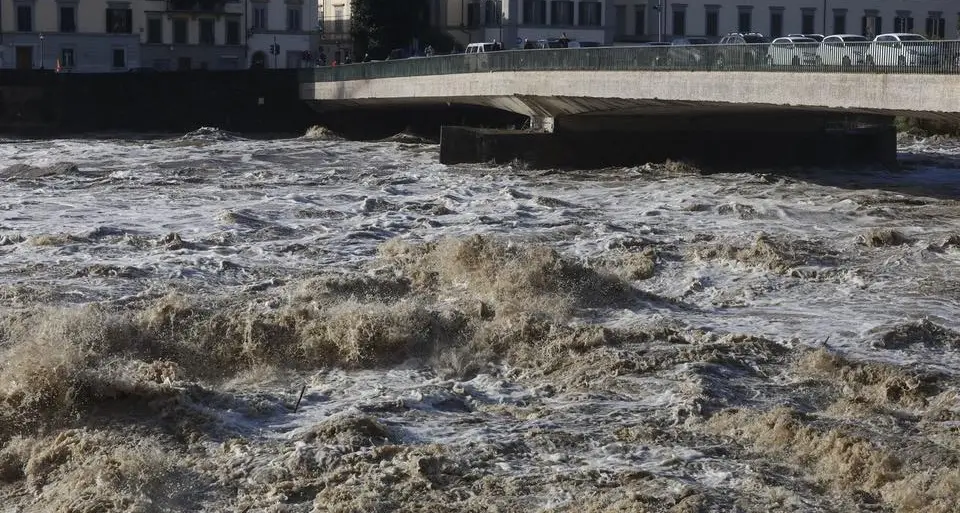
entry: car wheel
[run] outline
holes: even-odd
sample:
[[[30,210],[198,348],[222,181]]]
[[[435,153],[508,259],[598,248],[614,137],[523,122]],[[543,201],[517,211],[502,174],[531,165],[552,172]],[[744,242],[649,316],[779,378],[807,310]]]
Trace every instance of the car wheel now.
[[[822,58],[818,55],[816,56],[815,57],[815,65],[818,67],[822,68],[823,66],[823,62]]]
[[[843,67],[848,68],[851,66],[851,62],[850,58],[845,56],[844,58],[843,56],[842,65]]]
[[[795,67],[800,65],[800,61],[799,57],[795,56],[792,58],[791,65]]]
[[[867,55],[865,59],[865,63],[868,68],[873,69],[875,68],[875,63],[874,59],[872,55]]]
[[[906,60],[904,56],[899,56],[898,59],[898,65],[901,66],[901,67],[906,65]]]
[[[725,64],[723,56],[718,56],[716,59],[715,64],[718,69],[723,69]]]

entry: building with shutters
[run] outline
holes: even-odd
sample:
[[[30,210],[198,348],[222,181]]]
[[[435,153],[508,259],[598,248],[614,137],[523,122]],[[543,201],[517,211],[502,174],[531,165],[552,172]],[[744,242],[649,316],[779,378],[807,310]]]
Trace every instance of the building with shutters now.
[[[621,44],[673,39],[688,36],[704,36],[718,40],[725,33],[755,31],[771,37],[795,33],[856,33],[871,37],[879,33],[899,31],[919,33],[933,39],[960,39],[960,2],[953,0],[702,0],[447,0],[447,31],[463,42],[502,40],[510,49],[526,39],[556,38],[563,32],[571,39]]]
[[[59,62],[62,69],[69,72],[124,72],[140,66],[140,29],[143,17],[143,2],[95,0],[52,0],[9,0],[0,3],[0,69],[55,69]]]
[[[272,68],[300,67],[307,64],[313,36],[317,26],[317,0],[81,0],[0,0],[0,69],[55,69],[59,65],[63,72],[124,72],[141,68],[150,68],[162,71],[207,69],[212,70],[244,69],[253,65]],[[273,43],[279,44],[280,54],[265,57]]]
[[[318,4],[316,0],[247,0],[248,44],[249,52],[247,62],[249,67],[260,68],[293,68],[313,66],[315,61],[315,50],[311,47],[318,27]],[[279,50],[271,53],[272,47]]]
[[[818,33],[822,34],[851,33],[872,37],[884,32],[915,32],[933,39],[959,39],[960,3],[954,0],[775,0],[753,1],[695,0],[667,1],[617,0],[612,2],[614,11],[613,41],[620,43],[666,40],[687,36],[704,36],[717,39],[728,32],[759,32],[771,38],[794,33]]]

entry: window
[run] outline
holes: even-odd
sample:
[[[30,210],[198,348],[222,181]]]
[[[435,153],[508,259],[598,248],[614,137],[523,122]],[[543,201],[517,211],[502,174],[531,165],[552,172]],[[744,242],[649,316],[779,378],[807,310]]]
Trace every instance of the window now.
[[[33,9],[32,5],[21,5],[16,5],[16,15],[17,31],[22,32],[33,32]]]
[[[677,35],[681,36],[686,35],[685,28],[685,14],[686,14],[684,10],[674,10],[672,14],[672,35]]]
[[[930,13],[929,17],[926,19],[925,28],[926,36],[931,39],[943,39],[945,32],[945,20],[940,13]]]
[[[842,34],[847,32],[846,21],[846,9],[842,10],[835,10],[834,13],[833,29],[833,33],[838,34]]]
[[[709,37],[715,37],[719,35],[719,11],[716,9],[711,9],[706,12],[705,25],[705,35]]]
[[[119,48],[114,48],[112,52],[112,66],[115,68],[126,68],[126,54],[125,49]]]
[[[339,34],[345,33],[345,26],[344,5],[339,5],[334,7],[334,33]]]
[[[524,0],[523,7],[523,19],[525,24],[542,25],[546,25],[546,0]]]
[[[75,53],[73,48],[62,48],[60,54],[60,63],[61,67],[66,68],[73,68],[75,65]]]
[[[128,8],[106,8],[106,31],[109,33],[132,33],[132,9]]]
[[[225,43],[228,45],[240,45],[240,20],[227,20],[226,25],[226,39]]]
[[[634,31],[635,35],[644,35],[646,32],[646,5],[638,5],[635,7],[634,22]]]
[[[301,21],[302,18],[301,14],[302,12],[300,7],[287,7],[287,25],[286,27],[288,31],[298,31],[302,30],[302,26]]]
[[[257,30],[265,30],[267,27],[267,12],[266,7],[262,6],[258,6],[253,8],[253,28]]]
[[[158,16],[152,16],[147,18],[147,43],[152,44],[163,44],[163,27],[162,18]]]
[[[743,33],[747,33],[752,31],[752,11],[748,9],[741,9],[738,14],[738,32]]]
[[[774,38],[783,36],[783,10],[777,10],[775,11],[771,11],[770,24],[770,37]]]
[[[579,4],[579,26],[589,26],[598,27],[602,25],[602,20],[601,16],[602,8],[602,3],[594,1],[581,1]]]
[[[472,27],[477,27],[480,25],[481,17],[481,4],[477,1],[473,1],[468,4],[467,9],[467,26]]]
[[[626,5],[616,5],[615,8],[615,36],[621,36],[626,35],[627,31]]]
[[[502,9],[500,1],[490,0],[486,0],[484,3],[484,23],[488,26],[497,26],[501,21],[501,15]]]
[[[896,16],[894,19],[894,32],[913,32],[914,26],[914,21],[909,11],[897,11]]]
[[[801,18],[801,33],[806,34],[810,34],[815,32],[815,10],[806,9],[802,11]]]
[[[551,25],[574,25],[574,2],[567,0],[555,0],[551,2]]]
[[[199,43],[205,45],[215,45],[214,23],[214,19],[199,19]]]
[[[882,18],[877,15],[877,11],[868,9],[862,19],[862,29],[861,34],[867,38],[872,39],[883,32],[882,27]]]
[[[72,5],[61,5],[59,8],[59,31],[65,33],[72,33],[76,32],[76,6]]]
[[[173,21],[173,42],[176,44],[188,44],[188,26],[187,19],[183,18],[175,18]]]

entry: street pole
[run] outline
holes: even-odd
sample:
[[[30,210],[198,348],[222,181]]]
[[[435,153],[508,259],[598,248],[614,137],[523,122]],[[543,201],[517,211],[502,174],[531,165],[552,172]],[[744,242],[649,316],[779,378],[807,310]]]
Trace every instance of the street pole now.
[[[658,0],[656,7],[658,14],[658,42],[663,42],[663,26],[664,28],[663,4],[662,0]]]
[[[277,69],[278,63],[279,48],[277,45],[277,38],[275,35],[274,38],[274,69]]]
[[[823,0],[823,12],[822,16],[823,20],[822,24],[823,34],[825,36],[830,34],[827,29],[827,0]]]
[[[503,28],[502,24],[503,18],[503,14],[502,10],[503,8],[503,4],[502,0],[497,0],[498,11],[499,13],[498,19],[499,37],[498,41],[499,41],[502,48],[506,49],[505,44],[503,38]]]
[[[39,33],[40,51],[40,70],[44,69],[44,37],[43,33]]]

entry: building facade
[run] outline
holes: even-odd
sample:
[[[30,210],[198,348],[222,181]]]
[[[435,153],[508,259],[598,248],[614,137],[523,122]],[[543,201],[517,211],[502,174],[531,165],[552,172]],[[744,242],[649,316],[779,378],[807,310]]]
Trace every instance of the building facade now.
[[[604,44],[630,44],[697,36],[717,40],[728,32],[760,32],[771,38],[792,33],[854,33],[872,37],[883,32],[916,32],[933,39],[960,39],[960,3],[956,0],[622,0],[430,0],[431,20],[462,44],[483,41],[501,41],[507,49],[520,47],[524,40],[559,38],[563,33],[572,40],[593,41]],[[350,0],[324,0],[319,9],[323,36],[318,46],[325,48],[327,56],[342,55],[342,50],[352,46],[349,38]]]
[[[83,0],[82,9],[80,0],[14,0],[0,3],[0,69],[55,69],[59,63],[63,70],[79,72],[124,72],[140,66],[140,37],[137,23],[143,16],[142,5],[129,1]]]
[[[730,32],[759,32],[771,38],[792,33],[818,33],[822,34],[851,33],[870,37],[887,32],[915,32],[933,39],[959,39],[960,3],[953,0],[756,0],[752,1],[700,0],[616,0],[614,8],[614,42],[629,43],[672,39],[687,36],[703,36],[716,39]]]
[[[240,69],[244,66],[245,47],[244,4],[237,0],[141,0],[144,10],[141,33],[141,58],[143,66],[163,71],[176,70],[209,69],[213,70]]]
[[[0,3],[0,69],[55,69],[59,66],[63,72],[123,72],[138,68],[152,68],[160,71],[202,69],[218,70],[242,69],[255,65],[272,68],[300,67],[308,64],[307,56],[317,24],[317,0],[81,0],[10,0]],[[280,54],[266,58],[272,44],[279,44]]]
[[[322,0],[319,6],[319,35],[314,46],[319,55],[322,54],[328,64],[334,61],[341,62],[349,55],[352,59],[353,43],[350,35],[351,23],[351,0]]]
[[[462,43],[498,40],[508,49],[522,47],[523,41],[558,38],[565,34],[571,40],[611,43],[616,11],[613,0],[446,0],[446,25],[449,32]]]
[[[313,66],[315,61],[315,51],[312,46],[318,27],[318,5],[316,0],[248,0],[248,21],[249,29],[248,45],[249,51],[248,66],[255,68],[293,68]]]

